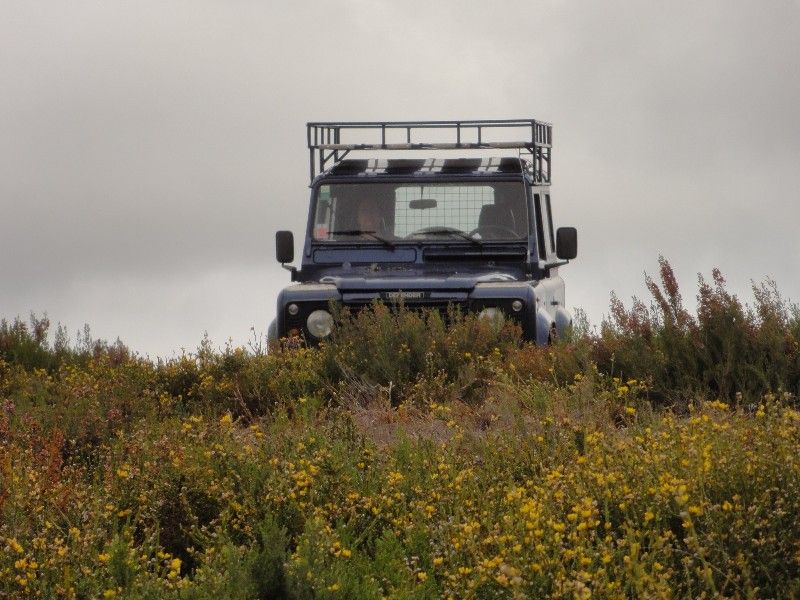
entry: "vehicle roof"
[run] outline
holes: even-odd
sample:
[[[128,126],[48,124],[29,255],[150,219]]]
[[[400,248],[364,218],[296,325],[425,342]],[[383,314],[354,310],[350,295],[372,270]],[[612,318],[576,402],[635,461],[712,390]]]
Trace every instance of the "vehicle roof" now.
[[[339,162],[316,178],[315,183],[321,179],[344,178],[421,177],[427,177],[441,175],[464,176],[480,176],[484,177],[517,175],[522,176],[529,170],[528,163],[519,157],[498,157],[494,158],[467,158],[445,159],[436,158],[422,159],[347,159]]]

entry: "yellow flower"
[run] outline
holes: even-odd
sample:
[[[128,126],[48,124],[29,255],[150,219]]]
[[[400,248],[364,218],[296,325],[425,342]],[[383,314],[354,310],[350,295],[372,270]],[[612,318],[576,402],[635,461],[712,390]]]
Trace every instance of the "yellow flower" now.
[[[109,561],[111,557],[110,558],[110,554],[106,553],[102,553],[98,555],[98,560],[103,563],[105,563]]]
[[[221,417],[219,421],[221,426],[228,426],[232,424],[232,417],[230,413],[226,413]]]

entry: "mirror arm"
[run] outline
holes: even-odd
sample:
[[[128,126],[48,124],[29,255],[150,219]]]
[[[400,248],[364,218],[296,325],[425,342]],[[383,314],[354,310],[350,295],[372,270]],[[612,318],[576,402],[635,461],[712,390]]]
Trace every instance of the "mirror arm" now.
[[[297,281],[297,280],[296,276],[298,271],[296,267],[294,266],[288,265],[284,263],[280,263],[281,267],[286,270],[290,272],[291,277],[290,281]]]
[[[559,267],[565,265],[569,263],[569,259],[562,259],[558,259],[550,262],[546,262],[544,266],[546,268],[552,268]]]

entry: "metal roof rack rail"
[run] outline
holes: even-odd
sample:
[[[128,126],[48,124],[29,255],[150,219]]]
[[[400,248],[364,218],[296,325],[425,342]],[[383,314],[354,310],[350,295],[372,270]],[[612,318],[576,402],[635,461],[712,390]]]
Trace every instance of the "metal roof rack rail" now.
[[[317,175],[344,159],[351,151],[364,150],[376,151],[423,150],[451,150],[516,149],[526,152],[530,157],[528,164],[529,172],[535,183],[547,185],[551,180],[552,124],[534,119],[506,119],[498,120],[359,122],[307,122],[307,140],[310,156],[310,177],[312,182]],[[512,127],[523,133],[521,140],[487,141],[487,137]],[[422,141],[422,134],[432,130],[444,131],[455,137],[454,141],[444,142]],[[380,142],[363,142],[368,131],[380,132]],[[398,130],[405,141],[387,141],[387,132]],[[362,140],[347,141],[343,139],[343,131],[348,138],[361,136]]]

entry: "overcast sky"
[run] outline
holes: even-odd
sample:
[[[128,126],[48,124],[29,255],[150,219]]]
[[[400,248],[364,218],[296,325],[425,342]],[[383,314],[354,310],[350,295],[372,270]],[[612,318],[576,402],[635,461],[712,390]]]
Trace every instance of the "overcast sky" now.
[[[800,301],[800,2],[787,2],[429,2],[47,2],[3,0],[0,11],[0,317],[46,312],[73,332],[88,322],[97,337],[121,339],[140,352],[163,356],[195,347],[206,330],[215,343],[247,341],[251,327],[262,333],[275,312],[275,296],[289,277],[274,261],[274,232],[280,228],[303,232],[309,195],[305,123],[310,120],[384,120],[535,117],[554,123],[553,200],[556,225],[575,225],[579,231],[579,258],[564,269],[568,306],[582,306],[596,323],[607,310],[609,293],[645,296],[643,272],[656,273],[659,253],[671,259],[689,305],[694,306],[697,274],[720,266],[735,292],[750,300],[750,281],[773,276],[784,295]]]

